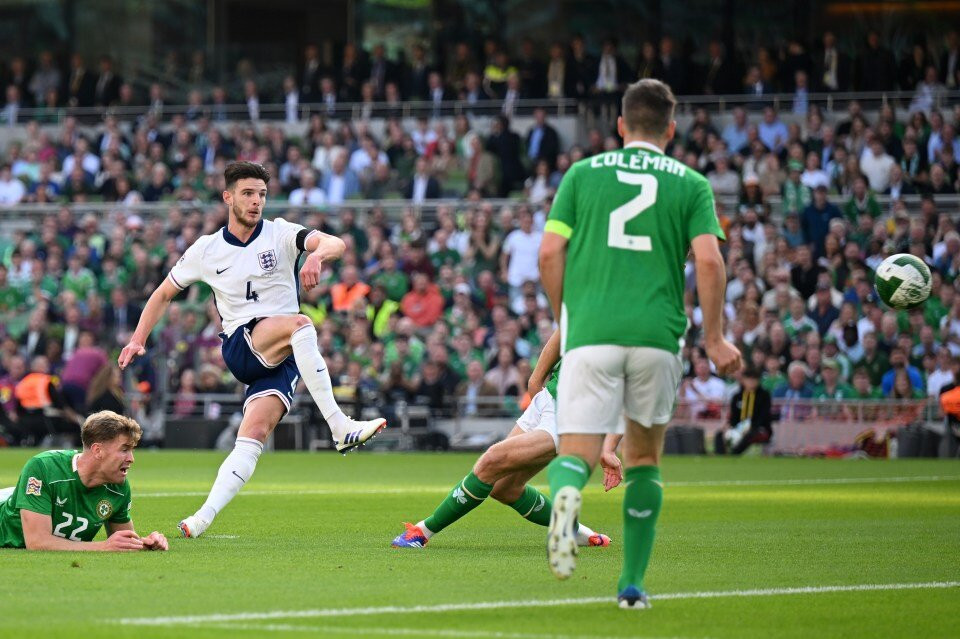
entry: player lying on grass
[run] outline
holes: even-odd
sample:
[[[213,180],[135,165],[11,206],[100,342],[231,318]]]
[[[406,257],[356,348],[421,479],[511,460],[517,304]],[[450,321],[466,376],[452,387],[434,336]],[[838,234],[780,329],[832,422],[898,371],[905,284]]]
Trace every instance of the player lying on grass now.
[[[16,487],[0,489],[0,547],[40,550],[93,551],[168,550],[165,536],[155,531],[144,537],[137,536],[130,516],[131,494],[127,473],[134,460],[133,451],[141,438],[141,429],[136,421],[109,411],[102,411],[88,416],[81,428],[82,450],[54,450],[41,453],[31,458],[23,468]],[[105,541],[92,541],[105,523],[110,534]]]
[[[557,454],[557,436],[555,416],[555,402],[560,346],[559,332],[555,332],[545,345],[527,387],[534,398],[505,440],[490,447],[477,461],[471,473],[455,486],[429,517],[417,524],[405,523],[406,531],[393,539],[392,546],[422,548],[430,538],[467,514],[489,497],[511,507],[527,520],[542,526],[550,524],[551,500],[527,482],[545,467]],[[612,451],[601,460],[605,473],[605,489],[609,490],[619,484],[622,479],[620,461]],[[579,523],[576,535],[580,546],[609,546],[610,538]]]
[[[148,301],[130,341],[118,356],[121,370],[145,351],[145,341],[175,296],[195,282],[201,281],[211,286],[223,326],[222,353],[230,372],[247,387],[242,419],[235,446],[222,465],[207,500],[197,512],[179,522],[180,533],[186,537],[198,537],[252,476],[266,440],[291,406],[298,382],[301,378],[331,430],[338,451],[344,453],[366,442],[386,426],[384,418],[357,423],[345,416],[334,399],[328,368],[319,350],[316,330],[308,317],[299,313],[299,284],[309,291],[319,283],[322,261],[339,258],[346,247],[341,239],[279,219],[272,221],[261,219],[270,175],[261,165],[249,162],[234,162],[225,167],[223,200],[228,205],[228,224],[218,232],[201,237],[189,247]],[[307,256],[297,278],[297,263],[305,251]]]

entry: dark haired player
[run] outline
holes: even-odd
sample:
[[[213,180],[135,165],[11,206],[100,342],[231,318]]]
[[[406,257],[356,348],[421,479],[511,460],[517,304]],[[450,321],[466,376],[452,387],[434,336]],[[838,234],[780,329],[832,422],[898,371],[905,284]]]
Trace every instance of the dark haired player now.
[[[721,314],[727,273],[717,242],[724,237],[715,213],[713,193],[706,178],[663,153],[675,134],[674,97],[668,85],[656,80],[642,80],[627,87],[617,125],[625,146],[578,162],[564,176],[551,208],[540,252],[542,281],[560,325],[563,361],[558,386],[557,415],[560,449],[547,470],[554,504],[547,545],[550,570],[560,579],[568,578],[574,570],[577,552],[576,533],[582,490],[603,451],[613,451],[621,438],[615,434],[621,413],[627,416],[623,453],[625,467],[623,565],[618,588],[621,608],[646,608],[649,604],[643,582],[653,545],[663,486],[659,468],[665,429],[671,417],[682,370],[680,352],[686,330],[684,263],[693,248],[706,351],[721,376],[740,368],[741,353],[723,337]]]
[[[179,528],[183,537],[198,537],[252,476],[266,440],[289,409],[298,383],[302,379],[330,428],[338,451],[345,453],[367,441],[387,426],[384,418],[357,423],[345,416],[334,399],[329,372],[319,349],[316,330],[310,318],[299,313],[299,285],[309,290],[318,285],[322,261],[341,257],[345,247],[339,238],[278,219],[271,221],[262,218],[270,175],[261,165],[249,162],[229,163],[224,173],[226,190],[221,194],[229,209],[228,224],[216,233],[201,237],[189,247],[148,301],[132,338],[119,355],[119,367],[124,368],[137,356],[143,354],[145,341],[173,298],[191,284],[202,280],[212,288],[223,326],[222,353],[230,372],[247,387],[242,420],[235,446],[222,465],[207,500],[195,514],[180,521]],[[297,267],[303,253],[306,257],[298,276]]]

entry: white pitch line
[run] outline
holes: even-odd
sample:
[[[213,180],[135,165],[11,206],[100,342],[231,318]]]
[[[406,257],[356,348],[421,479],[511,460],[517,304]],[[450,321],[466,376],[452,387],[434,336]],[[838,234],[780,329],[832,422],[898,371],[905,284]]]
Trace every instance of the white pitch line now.
[[[849,484],[884,483],[923,482],[940,482],[960,480],[960,475],[940,475],[936,476],[869,477],[851,477],[829,478],[766,480],[730,480],[674,482],[666,481],[666,487],[702,487],[725,486],[775,486]]]
[[[942,476],[926,476],[847,478],[794,479],[772,480],[744,480],[688,481],[666,482],[666,488],[678,487],[685,488],[691,487],[764,486],[840,485],[851,484],[930,482],[944,482],[960,480],[960,475],[944,475]],[[450,485],[414,486],[402,488],[364,488],[285,490],[251,490],[238,492],[238,496],[365,495],[400,494],[429,494],[448,491]],[[175,491],[173,492],[136,492],[136,498],[161,498],[206,496],[210,491]]]
[[[568,599],[499,601],[407,606],[391,606],[356,608],[337,608],[279,611],[251,612],[160,617],[122,618],[115,622],[126,625],[158,626],[186,625],[222,622],[359,616],[449,612],[517,608],[556,607],[570,605],[583,605],[615,602],[610,596]],[[763,589],[669,593],[650,596],[657,601],[738,597],[756,597],[853,592],[960,588],[960,581],[935,581],[933,582],[789,587]]]
[[[521,633],[491,631],[478,631],[447,629],[403,628],[325,626],[285,624],[251,624],[220,623],[203,625],[205,629],[218,629],[261,632],[268,631],[285,633],[290,632],[385,636],[416,636],[449,637],[457,639],[489,638],[494,639],[612,639],[608,636],[566,635]],[[678,638],[658,638],[662,639],[680,639]],[[649,636],[647,639],[658,639]]]

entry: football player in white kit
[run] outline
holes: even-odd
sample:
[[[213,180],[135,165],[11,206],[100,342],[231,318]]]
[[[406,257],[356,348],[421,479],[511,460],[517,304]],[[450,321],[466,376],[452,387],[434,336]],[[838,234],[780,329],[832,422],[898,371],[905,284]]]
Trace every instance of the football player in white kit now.
[[[121,370],[145,351],[144,343],[174,297],[194,282],[203,281],[213,289],[215,303],[222,320],[222,355],[232,374],[247,387],[242,419],[235,446],[221,466],[209,496],[197,513],[182,520],[178,526],[183,537],[198,537],[251,477],[267,438],[289,409],[298,382],[301,378],[330,427],[338,451],[345,453],[369,440],[387,425],[383,418],[358,423],[345,416],[334,400],[328,369],[319,350],[316,330],[310,318],[299,313],[299,284],[308,291],[318,285],[322,261],[341,257],[345,247],[341,239],[279,219],[272,221],[261,219],[270,175],[260,164],[236,161],[226,166],[223,199],[229,209],[227,225],[216,233],[198,238],[187,250],[149,299],[129,343],[123,348],[118,361]],[[297,264],[302,253],[308,253],[297,278]]]

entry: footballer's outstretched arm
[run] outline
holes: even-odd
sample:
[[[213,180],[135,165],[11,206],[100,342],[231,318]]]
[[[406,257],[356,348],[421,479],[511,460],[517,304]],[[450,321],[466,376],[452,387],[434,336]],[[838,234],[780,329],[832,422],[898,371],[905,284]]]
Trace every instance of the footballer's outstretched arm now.
[[[726,284],[726,266],[720,251],[716,235],[704,234],[693,238],[691,243],[695,259],[697,291],[703,315],[705,349],[709,358],[715,365],[720,376],[724,376],[735,373],[741,366],[741,355],[738,349],[723,337],[723,308]]]
[[[26,549],[32,550],[73,551],[136,551],[145,549],[144,541],[133,531],[132,523],[128,528],[121,528],[111,532],[110,536],[104,541],[98,542],[90,542],[74,541],[54,535],[52,531],[52,520],[50,516],[21,508],[20,513]]]
[[[322,261],[330,259],[338,259],[345,252],[345,243],[340,238],[318,231],[314,231],[308,235],[304,242],[303,246],[309,253],[300,271],[300,281],[305,290],[309,291],[319,284]]]
[[[543,288],[550,302],[554,315],[555,321],[559,322],[561,315],[563,284],[568,238],[556,233],[548,231],[543,234],[540,250],[539,263]]]
[[[528,391],[532,397],[542,390],[552,369],[560,358],[560,334],[559,330],[555,330],[544,346],[528,381]]]
[[[145,342],[159,320],[165,313],[171,301],[180,291],[168,278],[164,279],[158,288],[153,292],[144,308],[137,326],[129,342],[122,350],[118,360],[118,364],[121,370],[126,368],[136,357],[145,354]]]

